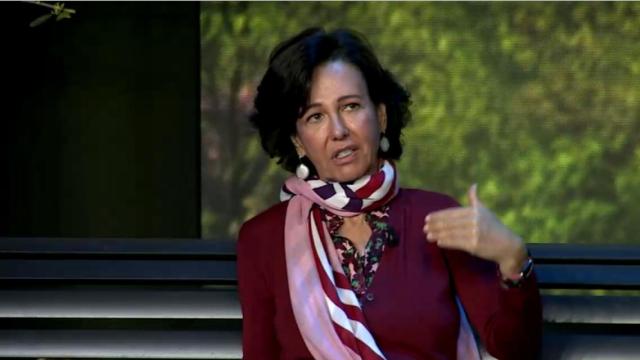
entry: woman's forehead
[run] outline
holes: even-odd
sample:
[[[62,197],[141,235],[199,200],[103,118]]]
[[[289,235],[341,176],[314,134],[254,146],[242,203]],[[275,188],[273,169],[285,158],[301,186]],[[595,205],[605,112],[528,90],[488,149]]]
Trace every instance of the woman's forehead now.
[[[367,91],[366,82],[360,70],[354,65],[348,62],[340,60],[335,60],[318,66],[314,71],[310,87],[309,102],[313,103],[315,98],[337,98],[350,95],[367,96]]]

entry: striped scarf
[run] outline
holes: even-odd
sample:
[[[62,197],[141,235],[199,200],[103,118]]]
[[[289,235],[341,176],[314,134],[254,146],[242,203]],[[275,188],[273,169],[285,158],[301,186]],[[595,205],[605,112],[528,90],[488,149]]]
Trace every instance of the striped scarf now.
[[[379,208],[392,199],[399,192],[395,169],[392,163],[385,161],[381,169],[376,173],[362,178],[350,184],[332,183],[316,179],[304,181],[294,177],[287,179],[280,195],[282,201],[289,200],[285,224],[285,251],[290,297],[296,322],[307,348],[316,360],[378,360],[386,358],[368,329],[365,318],[357,298],[344,272],[322,216],[319,207],[341,216],[353,216]],[[472,348],[475,344],[468,325],[461,322],[461,338],[465,335],[464,346],[473,341]],[[461,355],[461,339],[458,339],[458,357],[462,359],[472,358]]]

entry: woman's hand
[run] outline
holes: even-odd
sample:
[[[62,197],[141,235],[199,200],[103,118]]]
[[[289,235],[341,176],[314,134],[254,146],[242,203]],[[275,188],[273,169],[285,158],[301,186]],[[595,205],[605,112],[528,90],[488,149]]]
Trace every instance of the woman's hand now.
[[[496,262],[499,266],[502,275],[506,277],[518,274],[527,258],[526,248],[522,240],[499,221],[497,217],[477,198],[476,191],[477,186],[475,184],[470,187],[468,194],[470,207],[462,207],[447,209],[431,213],[425,218],[424,232],[428,241],[436,243],[440,247],[465,251],[475,256]]]

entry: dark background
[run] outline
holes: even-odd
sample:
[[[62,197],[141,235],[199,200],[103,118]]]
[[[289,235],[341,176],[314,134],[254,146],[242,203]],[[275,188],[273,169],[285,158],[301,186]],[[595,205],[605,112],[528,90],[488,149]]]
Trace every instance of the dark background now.
[[[167,3],[117,2],[65,3],[78,12],[70,18],[57,22],[53,19],[32,29],[28,23],[50,10],[31,3],[0,3],[3,19],[0,25],[1,37],[2,79],[0,143],[0,236],[86,237],[200,237],[200,230],[199,47],[199,4],[195,2]]]

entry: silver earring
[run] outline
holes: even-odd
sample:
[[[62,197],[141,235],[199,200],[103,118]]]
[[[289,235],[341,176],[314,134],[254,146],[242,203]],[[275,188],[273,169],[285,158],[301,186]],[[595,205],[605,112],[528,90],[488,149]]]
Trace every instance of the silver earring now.
[[[310,173],[310,171],[309,167],[302,162],[302,157],[300,157],[300,164],[297,166],[296,171],[296,175],[299,179],[304,180],[305,180],[309,177]]]
[[[383,134],[380,140],[379,145],[380,150],[384,153],[385,153],[389,150],[390,146],[390,144],[388,138]]]

